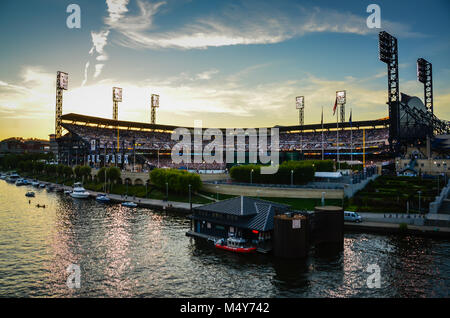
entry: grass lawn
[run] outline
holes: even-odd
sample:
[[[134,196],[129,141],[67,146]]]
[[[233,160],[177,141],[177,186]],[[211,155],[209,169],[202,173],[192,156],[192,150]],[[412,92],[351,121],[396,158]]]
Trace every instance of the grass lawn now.
[[[290,198],[268,197],[253,197],[260,199],[289,205],[292,208],[298,210],[313,210],[317,206],[321,206],[321,199],[315,199],[309,198],[305,199],[301,198]],[[338,199],[325,199],[325,205],[329,205],[342,206],[342,200]],[[235,195],[218,194],[219,200],[223,200],[235,197]],[[217,193],[201,192],[202,194],[213,198],[217,198]]]
[[[410,213],[419,213],[419,191],[421,191],[420,198],[420,203],[422,212],[428,212],[429,203],[435,200],[435,197],[438,193],[438,184],[437,179],[423,179],[419,177],[385,176],[379,176],[376,180],[372,181],[362,190],[357,193],[353,198],[349,200],[347,210],[363,212],[396,212],[403,213],[407,211],[407,204],[409,203]],[[444,186],[444,181],[440,177],[439,190]]]

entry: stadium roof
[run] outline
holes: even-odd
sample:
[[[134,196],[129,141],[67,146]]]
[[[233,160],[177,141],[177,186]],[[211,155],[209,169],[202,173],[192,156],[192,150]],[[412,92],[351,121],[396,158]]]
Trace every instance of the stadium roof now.
[[[73,123],[81,123],[89,125],[96,125],[116,127],[126,127],[132,129],[138,129],[161,130],[170,131],[183,126],[178,126],[146,123],[140,122],[124,121],[83,115],[74,113],[70,113],[61,116],[62,121]],[[339,128],[343,128],[356,127],[354,128],[366,127],[389,126],[389,118],[383,118],[383,119],[349,122],[339,123]],[[298,131],[302,128],[298,125],[288,126],[280,126],[278,125],[274,128],[279,128],[280,132]],[[319,124],[313,124],[303,125],[303,130],[307,131],[310,130],[318,130],[322,129],[322,124],[318,123]],[[336,128],[336,122],[332,123],[324,123],[323,128],[327,130]],[[184,127],[189,129],[193,129],[193,127]],[[225,130],[225,127],[220,129]]]

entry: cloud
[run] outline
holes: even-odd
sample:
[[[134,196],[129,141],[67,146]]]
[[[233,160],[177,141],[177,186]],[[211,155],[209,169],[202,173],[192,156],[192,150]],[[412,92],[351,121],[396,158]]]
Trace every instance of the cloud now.
[[[104,54],[104,47],[107,43],[107,38],[109,34],[109,30],[105,30],[103,31],[95,32],[91,32],[91,36],[93,44],[92,48],[89,52],[92,56],[96,51],[99,55]]]
[[[84,79],[81,85],[82,86],[84,86],[86,84],[88,75],[88,71],[90,64],[90,62],[88,61],[85,66],[84,77]]]
[[[25,66],[20,73],[20,79],[19,83],[13,84],[1,81],[0,90],[0,111],[3,113],[0,117],[6,118],[38,118],[42,115],[44,118],[47,110],[54,110],[55,105],[54,94],[50,96],[49,92],[54,92],[56,83],[56,74],[52,74],[45,71],[41,68],[36,66]]]
[[[107,8],[109,15],[107,19],[108,23],[114,23],[118,21],[123,15],[124,13],[128,12],[127,6],[129,2],[129,0],[106,0]]]
[[[104,49],[108,42],[108,37],[110,33],[110,26],[104,29],[97,32],[91,31],[91,38],[93,44],[89,52],[90,55],[95,56],[95,60],[98,62],[103,62],[95,64],[95,69],[94,78],[97,78],[101,73],[105,65],[104,62],[107,61],[109,56],[105,53]],[[127,7],[129,0],[106,0],[108,15],[105,20],[107,25],[114,24],[118,22],[128,10]],[[90,65],[89,60],[85,66],[85,76],[82,85],[83,87],[86,83],[88,78],[88,70]]]
[[[220,72],[216,69],[210,69],[212,70],[205,71],[198,74],[197,74],[196,78],[202,80],[207,80],[211,79],[213,75],[218,73]]]
[[[215,47],[235,45],[268,44],[278,43],[310,33],[328,32],[364,35],[378,33],[378,29],[369,29],[366,24],[366,16],[361,16],[350,13],[316,7],[312,8],[306,8],[299,5],[293,5],[287,9],[281,10],[271,4],[264,4],[252,2],[245,2],[241,5],[233,4],[228,5],[225,9],[208,16],[198,18],[194,21],[173,30],[161,31],[155,30],[153,21],[160,8],[165,2],[150,3],[138,0],[139,13],[134,15],[125,14],[118,20],[105,19],[109,26],[117,31],[121,36],[118,40],[119,44],[129,47],[142,48],[204,49],[208,47]],[[400,23],[383,20],[384,29],[392,32],[398,36],[420,36],[420,34],[410,31],[409,27]]]
[[[96,63],[95,68],[94,78],[96,78],[100,75],[103,68],[105,64],[97,64]]]
[[[231,76],[216,72],[210,80],[198,80],[199,75],[214,71],[210,70],[195,74],[184,74],[179,77],[164,81],[154,77],[138,82],[120,82],[123,89],[123,102],[119,104],[119,119],[142,122],[150,122],[150,113],[149,102],[151,93],[160,94],[160,107],[157,112],[157,123],[182,126],[192,126],[195,119],[202,119],[205,127],[270,127],[276,125],[294,125],[298,123],[298,112],[295,108],[295,97],[300,93],[305,96],[305,123],[319,123],[322,106],[324,110],[324,122],[335,122],[337,118],[332,116],[332,109],[336,90],[345,86],[347,93],[347,119],[352,108],[353,121],[386,117],[388,112],[386,104],[387,96],[386,87],[369,89],[367,83],[370,78],[376,78],[377,72],[364,78],[347,77],[339,80],[331,80],[310,74],[301,74],[300,79],[273,80],[259,85],[249,86],[246,77],[252,75],[265,65],[254,65]],[[21,69],[19,82],[11,83],[0,77],[0,135],[13,134],[44,137],[53,130],[55,105],[55,74],[35,66],[28,66]],[[77,113],[94,116],[112,118],[111,87],[117,84],[117,79],[104,79],[95,83],[73,88],[64,92],[63,113]],[[435,92],[435,114],[442,119],[449,119],[450,90],[446,90]],[[402,90],[412,95],[422,96],[423,91],[416,81],[403,81]],[[40,123],[38,128],[23,127],[13,129],[24,123]]]

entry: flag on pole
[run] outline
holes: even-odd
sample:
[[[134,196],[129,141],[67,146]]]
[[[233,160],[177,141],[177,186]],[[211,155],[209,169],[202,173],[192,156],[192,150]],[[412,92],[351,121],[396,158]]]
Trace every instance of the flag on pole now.
[[[336,96],[335,103],[333,109],[333,116],[334,116],[336,111],[337,105],[337,98]]]
[[[323,106],[322,109],[321,120],[321,124],[323,127]]]

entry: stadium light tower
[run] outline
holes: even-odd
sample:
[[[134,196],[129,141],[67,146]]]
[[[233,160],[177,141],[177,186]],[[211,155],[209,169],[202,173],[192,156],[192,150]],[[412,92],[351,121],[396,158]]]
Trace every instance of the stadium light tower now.
[[[423,58],[419,58],[417,61],[417,77],[418,81],[424,84],[424,103],[428,111],[433,115],[433,99],[432,76],[432,64]]]
[[[118,102],[122,102],[122,88],[114,87],[113,88],[113,120],[118,120]]]
[[[388,100],[390,124],[389,141],[391,148],[393,138],[397,139],[398,137],[400,123],[399,112],[399,83],[398,60],[398,50],[397,39],[385,31],[379,32],[379,59],[383,62],[387,64],[388,74]]]
[[[63,92],[63,90],[67,90],[68,88],[68,73],[67,73],[59,71],[57,72],[56,87],[56,103],[55,126],[55,138],[60,138],[62,134],[61,118],[62,114]]]
[[[346,91],[344,90],[340,91],[338,91],[336,92],[337,104],[340,105],[340,113],[341,123],[344,123],[345,121],[345,113],[346,95]]]
[[[304,116],[304,107],[305,105],[304,100],[304,96],[297,96],[296,99],[296,109],[300,110],[299,111],[299,123],[301,134],[300,133],[301,139],[301,152],[303,156],[303,134]]]
[[[153,94],[151,96],[151,124],[155,124],[156,122],[156,108],[159,108],[159,95]]]

